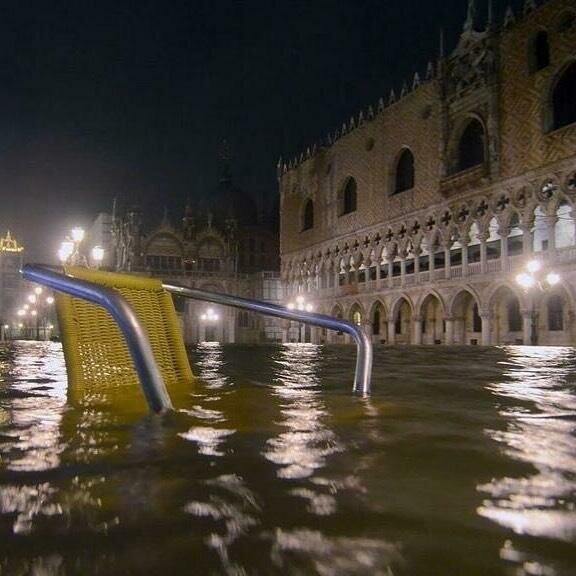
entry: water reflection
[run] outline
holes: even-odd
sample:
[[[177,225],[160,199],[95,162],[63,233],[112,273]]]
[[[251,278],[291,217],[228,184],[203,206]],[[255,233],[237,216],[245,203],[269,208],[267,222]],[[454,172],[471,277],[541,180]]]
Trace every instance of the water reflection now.
[[[327,414],[318,377],[320,354],[321,347],[313,345],[286,344],[280,352],[276,362],[278,370],[273,386],[274,393],[280,401],[282,419],[278,424],[287,430],[267,442],[268,446],[264,453],[265,457],[278,466],[277,475],[282,478],[294,479],[307,478],[313,475],[315,471],[325,466],[327,456],[344,450],[333,431],[324,424]]]
[[[222,456],[226,453],[222,448],[225,444],[228,437],[234,434],[236,430],[219,427],[228,420],[224,412],[213,407],[206,408],[203,403],[215,403],[221,400],[223,396],[229,393],[229,381],[222,373],[224,362],[222,346],[216,342],[205,342],[198,345],[198,352],[200,356],[197,366],[198,376],[204,384],[203,389],[193,394],[201,403],[193,405],[190,409],[184,411],[202,422],[202,426],[193,426],[187,432],[179,434],[182,438],[196,443],[200,454],[211,456]]]
[[[576,358],[574,350],[566,348],[529,347],[509,348],[509,362],[504,381],[489,386],[493,393],[502,399],[499,412],[509,422],[504,430],[488,429],[486,433],[503,446],[504,452],[514,460],[529,464],[532,471],[520,477],[510,476],[494,479],[488,483],[478,486],[478,490],[489,495],[478,509],[479,514],[513,530],[516,534],[526,534],[572,541],[576,538],[576,511],[570,500],[576,489],[576,444],[573,439],[576,428],[576,394],[570,380]]]
[[[5,402],[6,416],[11,422],[11,431],[7,436],[7,441],[0,445],[0,454],[5,467],[10,470],[31,471],[47,470],[58,467],[61,453],[66,447],[61,435],[60,426],[67,399],[67,378],[60,345],[52,342],[21,342],[14,351]]]

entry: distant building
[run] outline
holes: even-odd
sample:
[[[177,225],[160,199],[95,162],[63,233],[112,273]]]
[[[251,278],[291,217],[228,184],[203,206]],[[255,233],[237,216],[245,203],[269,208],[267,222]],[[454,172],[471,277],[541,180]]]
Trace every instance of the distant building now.
[[[0,239],[0,325],[11,324],[16,318],[16,312],[21,303],[23,297],[24,285],[20,271],[23,265],[24,247],[7,231],[6,235]]]
[[[112,219],[112,243],[111,267],[117,270],[146,274],[191,287],[255,298],[262,298],[279,304],[282,299],[279,271],[279,253],[277,233],[259,205],[247,194],[232,184],[227,158],[224,158],[221,180],[211,203],[198,206],[186,205],[181,221],[176,225],[171,222],[166,211],[158,225],[149,229],[144,228],[143,215],[138,207],[116,209]],[[222,342],[266,342],[282,340],[282,331],[279,322],[234,309],[189,300],[176,303],[182,319],[186,342],[191,343],[206,340],[216,340]]]
[[[469,0],[467,18],[457,47],[446,56],[443,45],[438,60],[429,64],[425,74],[415,76],[398,91],[345,122],[342,127],[295,159],[277,166],[281,198],[281,269],[288,296],[305,295],[319,311],[363,325],[375,342],[389,344],[576,344],[576,7],[573,0],[550,0],[536,7],[534,0],[526,0],[521,15],[508,8],[503,23],[494,23],[491,12],[485,26],[478,26],[474,1]],[[562,280],[551,289],[523,291],[515,279],[529,261],[537,257],[548,270],[557,272]],[[312,329],[311,340],[344,341],[344,336]]]

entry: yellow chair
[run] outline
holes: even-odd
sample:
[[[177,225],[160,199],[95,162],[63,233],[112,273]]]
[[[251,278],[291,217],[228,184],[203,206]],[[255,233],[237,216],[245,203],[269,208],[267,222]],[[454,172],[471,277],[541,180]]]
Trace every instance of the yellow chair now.
[[[126,389],[126,385],[139,384],[139,377],[125,339],[116,321],[104,307],[64,293],[56,292],[56,307],[68,375],[72,386],[76,391]],[[179,323],[170,294],[164,290],[160,280],[152,278],[113,273],[78,267],[66,267],[65,272],[66,276],[110,288],[117,292],[131,305],[148,337],[154,358],[166,387],[191,383],[193,379],[184,344]]]

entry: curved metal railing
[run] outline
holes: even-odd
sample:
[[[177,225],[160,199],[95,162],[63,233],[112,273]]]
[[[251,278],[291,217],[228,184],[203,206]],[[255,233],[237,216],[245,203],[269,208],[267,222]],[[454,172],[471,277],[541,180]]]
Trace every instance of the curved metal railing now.
[[[125,338],[143,390],[150,408],[157,412],[173,409],[159,369],[155,361],[146,331],[128,302],[116,291],[98,284],[69,276],[48,266],[35,264],[26,264],[21,272],[25,279],[48,286],[53,289],[104,307],[114,318]],[[355,341],[357,348],[357,359],[353,391],[366,396],[370,393],[371,385],[372,355],[372,343],[360,327],[348,321],[319,314],[290,309],[262,301],[248,299],[226,294],[211,292],[167,283],[162,286],[169,292],[184,297],[249,310],[254,312],[295,321],[349,334]]]

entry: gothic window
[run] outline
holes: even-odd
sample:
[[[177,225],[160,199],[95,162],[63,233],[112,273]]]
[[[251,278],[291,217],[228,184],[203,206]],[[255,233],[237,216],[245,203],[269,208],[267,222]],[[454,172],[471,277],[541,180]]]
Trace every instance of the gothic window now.
[[[549,298],[547,307],[548,317],[548,331],[564,331],[563,312],[563,303],[562,298],[558,295],[554,295]]]
[[[395,334],[400,335],[402,334],[402,327],[403,321],[402,314],[402,310],[401,308],[398,312],[397,317],[395,323]]]
[[[357,326],[361,326],[362,322],[362,316],[360,311],[359,310],[355,310],[352,315],[352,319],[353,323],[357,325]]]
[[[513,297],[509,300],[507,309],[508,315],[508,328],[509,332],[518,332],[522,331],[522,317],[520,311],[520,305],[518,299],[515,297]]]
[[[462,171],[484,163],[485,159],[485,136],[483,127],[479,120],[473,118],[466,127],[460,138],[458,149],[458,171]]]
[[[520,222],[518,214],[514,214],[510,220],[508,236],[507,237],[507,251],[509,256],[518,255],[523,253],[523,232],[520,226]]]
[[[553,129],[557,129],[576,122],[576,88],[576,62],[573,62],[561,75],[554,88],[552,97],[553,119]]]
[[[397,194],[410,189],[414,187],[415,178],[414,159],[412,152],[408,149],[405,149],[401,154],[396,165],[395,178],[395,182],[393,194]]]
[[[473,310],[473,332],[481,332],[482,330],[482,320],[479,314],[478,305],[477,303],[474,303]]]
[[[547,67],[550,62],[550,56],[548,36],[547,32],[543,31],[539,31],[530,43],[529,54],[529,68],[531,73],[534,73]]]
[[[305,231],[313,228],[314,224],[314,205],[312,199],[308,199],[305,205],[303,215],[303,219],[302,230]]]
[[[344,188],[342,195],[341,206],[340,214],[343,215],[351,213],[356,211],[357,207],[357,185],[355,179],[351,176],[347,181]]]
[[[379,335],[380,333],[380,324],[381,322],[380,311],[377,307],[373,314],[372,325],[372,331],[373,335]]]

